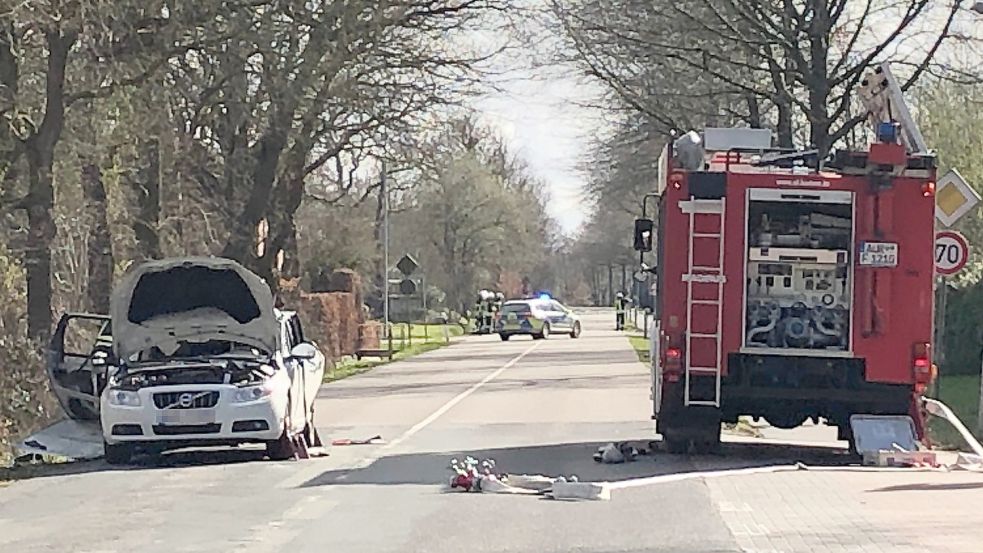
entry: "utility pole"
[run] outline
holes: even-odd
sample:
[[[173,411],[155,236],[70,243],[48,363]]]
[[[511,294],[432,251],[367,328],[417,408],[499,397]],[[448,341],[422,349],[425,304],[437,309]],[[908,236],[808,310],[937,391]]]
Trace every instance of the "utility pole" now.
[[[380,192],[383,198],[383,255],[384,259],[383,292],[384,330],[384,336],[389,339],[389,346],[391,351],[390,312],[389,277],[389,196],[387,181],[387,177],[385,160],[381,160],[381,169]]]
[[[980,398],[978,404],[977,436],[983,436],[983,361],[981,361],[981,379],[979,392],[980,394]]]

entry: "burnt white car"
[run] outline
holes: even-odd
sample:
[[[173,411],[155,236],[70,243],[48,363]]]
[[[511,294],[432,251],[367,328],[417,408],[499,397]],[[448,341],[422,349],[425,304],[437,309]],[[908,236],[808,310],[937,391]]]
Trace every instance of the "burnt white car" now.
[[[250,443],[265,443],[270,459],[290,458],[299,439],[315,442],[314,405],[326,362],[318,348],[306,339],[296,313],[274,309],[271,291],[263,280],[234,261],[218,258],[179,258],[145,263],[128,272],[113,291],[110,318],[99,333],[104,346],[111,335],[111,352],[96,347],[86,360],[66,353],[65,327],[75,315],[63,318],[54,336],[62,348],[53,347],[55,392],[72,417],[100,419],[106,459],[111,464],[127,463],[137,450],[152,454],[175,448]]]

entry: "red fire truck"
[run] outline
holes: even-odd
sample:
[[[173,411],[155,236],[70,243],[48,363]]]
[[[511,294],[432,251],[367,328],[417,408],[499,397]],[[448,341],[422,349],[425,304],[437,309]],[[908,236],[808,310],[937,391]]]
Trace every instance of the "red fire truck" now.
[[[840,439],[851,439],[849,420],[852,414],[912,415],[921,434],[917,399],[935,374],[931,359],[933,316],[935,157],[912,144],[922,138],[889,119],[875,125],[879,139],[865,151],[840,151],[820,161],[815,152],[792,152],[770,149],[770,132],[753,129],[706,129],[703,136],[691,133],[670,144],[664,154],[657,198],[658,209],[651,233],[657,238],[655,272],[657,333],[653,369],[653,417],[670,451],[713,448],[719,443],[720,422],[736,422],[739,416],[763,417],[774,427],[789,428],[820,418],[839,428]],[[646,240],[636,223],[636,243]]]

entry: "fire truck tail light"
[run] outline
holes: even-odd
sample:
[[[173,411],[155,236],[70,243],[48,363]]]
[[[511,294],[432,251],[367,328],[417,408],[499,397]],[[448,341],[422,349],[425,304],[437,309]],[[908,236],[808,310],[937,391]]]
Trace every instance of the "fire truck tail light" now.
[[[930,343],[916,343],[913,347],[913,365],[915,380],[916,384],[924,385],[930,383],[933,378],[934,368],[931,362],[930,355]]]
[[[671,347],[666,349],[666,355],[667,359],[677,360],[681,358],[681,352],[680,348],[676,347]]]
[[[930,197],[934,196],[936,188],[936,183],[933,181],[926,181],[922,186],[922,191],[923,197]]]

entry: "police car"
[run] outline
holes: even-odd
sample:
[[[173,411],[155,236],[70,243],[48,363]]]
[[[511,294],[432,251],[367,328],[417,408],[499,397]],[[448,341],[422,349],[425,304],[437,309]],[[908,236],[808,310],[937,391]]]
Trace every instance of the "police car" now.
[[[536,298],[526,299],[509,300],[503,304],[496,323],[496,331],[504,342],[512,336],[517,335],[530,335],[535,339],[544,339],[554,334],[566,334],[573,338],[578,338],[582,330],[582,325],[577,315],[571,310],[545,294]]]

